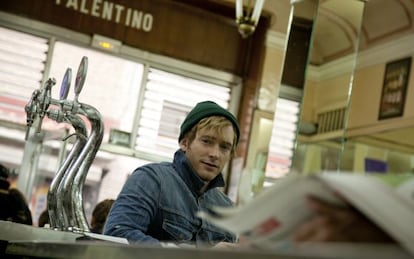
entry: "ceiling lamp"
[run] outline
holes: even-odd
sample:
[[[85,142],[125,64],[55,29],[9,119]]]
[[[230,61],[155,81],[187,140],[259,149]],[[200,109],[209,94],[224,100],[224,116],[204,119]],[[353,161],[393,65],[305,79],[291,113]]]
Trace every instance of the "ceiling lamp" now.
[[[243,0],[236,0],[236,21],[238,25],[238,29],[243,38],[246,38],[253,33],[256,27],[259,20],[263,5],[265,0],[247,0],[246,8],[244,13],[244,8]]]

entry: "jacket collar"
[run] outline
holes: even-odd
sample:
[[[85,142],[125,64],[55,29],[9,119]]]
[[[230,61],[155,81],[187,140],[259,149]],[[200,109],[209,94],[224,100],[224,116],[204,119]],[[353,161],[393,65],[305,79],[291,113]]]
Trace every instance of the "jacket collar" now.
[[[221,173],[217,175],[214,179],[209,182],[203,181],[192,168],[187,159],[184,152],[180,149],[175,152],[174,156],[173,165],[179,175],[184,181],[189,188],[198,195],[200,195],[204,192],[208,191],[210,189],[217,187],[224,187],[224,181],[223,177]]]

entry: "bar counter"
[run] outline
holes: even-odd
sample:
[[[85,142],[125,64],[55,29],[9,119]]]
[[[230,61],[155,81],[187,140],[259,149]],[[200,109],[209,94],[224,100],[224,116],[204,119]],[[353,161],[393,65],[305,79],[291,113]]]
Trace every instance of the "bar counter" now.
[[[292,247],[279,248],[271,251],[246,248],[221,249],[186,247],[156,247],[126,244],[122,239],[99,235],[58,231],[19,224],[4,221],[0,221],[0,258],[14,259],[39,258],[75,258],[84,259],[88,258],[95,259],[101,258],[110,259],[129,259],[144,258],[159,259],[163,258],[174,259],[245,259],[249,258],[260,259],[301,259],[305,258],[316,259],[373,258],[377,259],[394,258],[403,259],[414,258],[406,251],[397,245],[359,244],[338,244],[331,243],[304,245]]]

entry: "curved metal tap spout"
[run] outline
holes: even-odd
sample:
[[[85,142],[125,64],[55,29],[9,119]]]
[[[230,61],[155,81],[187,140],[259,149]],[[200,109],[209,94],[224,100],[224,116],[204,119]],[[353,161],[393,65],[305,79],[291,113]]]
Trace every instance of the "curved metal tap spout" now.
[[[89,105],[81,103],[78,113],[84,115],[91,123],[91,132],[87,141],[84,147],[71,168],[69,172],[70,177],[67,178],[63,193],[63,204],[66,209],[70,208],[71,210],[68,215],[69,218],[75,220],[70,222],[74,228],[73,230],[84,231],[89,231],[89,226],[84,212],[82,192],[88,171],[99,148],[103,138],[104,126],[99,111]],[[69,181],[74,175],[73,182]]]
[[[68,216],[64,209],[62,199],[62,194],[63,184],[68,177],[69,179],[69,173],[71,166],[72,166],[82,150],[86,142],[87,138],[87,130],[85,125],[82,119],[79,116],[68,114],[63,115],[63,120],[69,123],[74,127],[76,134],[76,140],[69,153],[54,178],[49,188],[47,196],[48,203],[48,209],[50,222],[50,226],[54,229],[65,230],[69,223]]]

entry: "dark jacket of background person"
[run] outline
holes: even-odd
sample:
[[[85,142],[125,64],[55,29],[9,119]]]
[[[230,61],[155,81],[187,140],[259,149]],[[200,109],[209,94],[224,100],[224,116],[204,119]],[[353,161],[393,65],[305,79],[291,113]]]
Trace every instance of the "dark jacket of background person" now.
[[[107,217],[107,216],[111,208],[114,201],[114,199],[105,199],[97,204],[94,209],[92,213],[91,224],[91,232],[99,234],[103,234],[103,230]]]
[[[12,219],[11,221],[18,223],[29,225],[33,225],[31,212],[29,208],[26,200],[24,196],[18,189],[12,188],[10,189],[9,190],[9,195],[11,202],[11,208],[12,216],[11,214]]]
[[[8,208],[10,208],[10,201],[8,191],[10,184],[7,180],[8,176],[8,169],[2,165],[0,163],[0,205],[2,209],[0,211],[0,220],[7,220],[9,217],[10,212]]]
[[[8,181],[9,174],[9,170],[4,166],[0,164],[0,204],[1,208],[0,213],[0,220],[4,220],[29,225],[33,224],[32,220],[32,216],[27,202],[24,196],[18,189],[14,188],[9,188],[10,184]]]
[[[45,227],[46,224],[49,224],[50,220],[49,219],[49,214],[47,209],[45,209],[40,215],[38,219],[38,226],[41,227]]]

